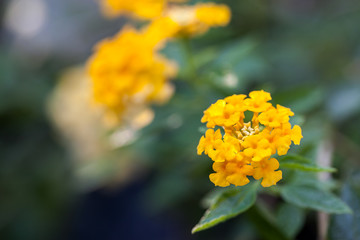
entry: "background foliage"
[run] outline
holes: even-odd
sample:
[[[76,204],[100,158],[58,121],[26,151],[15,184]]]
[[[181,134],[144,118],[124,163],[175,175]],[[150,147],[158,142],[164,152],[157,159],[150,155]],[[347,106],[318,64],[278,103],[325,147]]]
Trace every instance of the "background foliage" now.
[[[30,0],[37,8],[26,8],[26,0],[0,1],[1,18],[0,42],[0,239],[141,239],[151,236],[157,239],[314,239],[320,226],[317,213],[308,209],[320,210],[332,213],[343,213],[349,210],[334,194],[338,195],[352,209],[353,214],[330,215],[329,239],[359,239],[360,190],[359,179],[360,134],[358,124],[360,120],[360,32],[358,25],[360,18],[360,3],[354,0],[338,1],[293,0],[289,1],[232,0],[220,1],[230,6],[233,16],[231,24],[224,28],[213,29],[205,35],[191,40],[187,49],[180,42],[172,41],[162,52],[180,64],[178,78],[173,81],[176,86],[176,93],[168,104],[155,107],[155,119],[151,124],[136,134],[136,142],[103,154],[99,159],[84,162],[75,159],[67,144],[50,121],[47,102],[63,70],[69,67],[84,64],[94,44],[102,38],[113,35],[127,22],[125,18],[111,20],[101,17],[96,2],[86,1]],[[312,160],[300,165],[312,168],[316,159],[326,159],[326,153],[332,160],[332,166],[339,169],[326,184],[318,181],[317,173],[291,170],[300,161],[288,158],[288,168],[284,172],[284,183],[277,188],[261,189],[253,206],[236,205],[243,192],[229,188],[219,194],[208,179],[212,162],[206,157],[196,156],[196,146],[204,128],[200,122],[202,111],[219,98],[238,93],[247,93],[255,88],[270,91],[274,102],[291,108],[296,115],[294,122],[302,125],[304,138],[300,147],[295,147],[291,152]],[[238,212],[248,209],[245,213],[211,229],[191,235],[191,230],[198,222],[205,208],[219,209],[225,205],[224,201],[229,201]],[[41,25],[31,33],[21,30],[24,25],[31,30],[32,18],[44,14]],[[212,212],[200,224],[214,219]]]

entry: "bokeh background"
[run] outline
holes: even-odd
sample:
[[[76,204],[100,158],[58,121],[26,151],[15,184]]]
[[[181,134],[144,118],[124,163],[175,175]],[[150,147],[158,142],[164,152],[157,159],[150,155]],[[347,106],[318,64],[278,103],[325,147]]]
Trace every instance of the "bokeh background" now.
[[[356,222],[360,215],[359,157],[360,153],[360,2],[355,0],[266,0],[237,0],[215,1],[230,6],[233,16],[228,27],[213,29],[204,35],[191,40],[192,56],[197,72],[193,79],[187,79],[187,56],[177,41],[169,43],[162,53],[179,64],[180,74],[173,81],[176,91],[169,103],[153,107],[156,116],[151,124],[141,130],[131,131],[125,128],[111,135],[113,148],[101,148],[104,141],[98,122],[86,111],[76,108],[70,111],[68,106],[54,103],[59,95],[76,105],[78,94],[72,87],[81,78],[76,69],[85,65],[94,45],[101,39],[114,35],[129,20],[123,17],[112,19],[103,17],[95,0],[1,0],[0,5],[0,239],[68,239],[172,239],[278,239],[260,217],[249,213],[206,231],[191,236],[191,228],[198,222],[204,210],[200,201],[213,186],[208,178],[211,168],[211,160],[196,155],[196,147],[203,130],[200,122],[202,111],[219,98],[260,89],[270,91],[275,102],[291,108],[296,114],[295,122],[302,124],[304,138],[300,150],[302,154],[315,158],[319,154],[331,154],[332,164],[340,170],[332,177],[340,195],[354,210],[352,217],[333,216],[330,220],[329,239],[357,239],[359,232]],[[315,239],[317,234],[317,219],[314,212],[309,212],[297,239]]]

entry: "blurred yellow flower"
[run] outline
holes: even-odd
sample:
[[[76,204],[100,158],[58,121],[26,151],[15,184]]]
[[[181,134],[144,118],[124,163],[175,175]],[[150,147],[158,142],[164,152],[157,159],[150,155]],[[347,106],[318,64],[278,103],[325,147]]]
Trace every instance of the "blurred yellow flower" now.
[[[221,4],[205,3],[201,3],[193,6],[175,6],[168,8],[168,10],[164,12],[163,16],[161,16],[155,19],[150,23],[149,28],[159,31],[157,35],[163,36],[165,33],[166,37],[187,36],[192,36],[202,34],[209,30],[210,27],[225,26],[229,23],[231,15],[230,9],[225,5]]]
[[[91,89],[91,82],[84,66],[68,68],[61,73],[59,81],[54,90],[49,96],[47,110],[52,123],[57,131],[64,144],[69,150],[70,155],[74,161],[72,165],[74,168],[74,173],[79,181],[82,188],[91,189],[100,185],[115,183],[123,185],[137,178],[146,166],[134,156],[134,152],[125,150],[121,152],[121,161],[119,161],[119,155],[114,149],[124,146],[133,142],[138,137],[137,130],[148,124],[153,118],[153,111],[148,108],[132,108],[124,122],[126,123],[122,128],[112,129],[111,133],[103,120],[103,109],[97,105],[94,105]]]
[[[162,12],[166,4],[166,0],[138,0],[134,1],[124,0],[102,0],[102,6],[106,15],[113,16],[124,14],[126,14],[145,19],[150,19],[159,16]]]
[[[225,5],[221,4],[207,3],[202,3],[204,4],[200,4],[196,5],[196,11],[195,9],[196,18],[198,21],[209,26],[224,26],[228,24],[230,20],[231,13],[229,8]]]
[[[109,121],[116,123],[121,120],[125,112],[132,111],[136,108],[141,108],[151,103],[159,103],[166,102],[172,94],[173,89],[168,81],[168,79],[176,74],[176,65],[157,53],[159,43],[161,39],[153,40],[150,31],[138,31],[130,27],[126,27],[113,38],[101,41],[95,48],[95,52],[88,63],[89,74],[92,80],[94,100],[106,109],[106,115]]]
[[[235,95],[219,100],[204,111],[204,115],[201,121],[207,123],[208,130],[205,135],[201,137],[197,150],[199,155],[204,152],[214,161],[213,168],[215,173],[210,174],[210,179],[215,185],[224,187],[233,184],[237,186],[242,186],[249,182],[248,176],[252,176],[256,179],[262,179],[261,183],[263,187],[268,187],[276,184],[282,177],[282,170],[277,170],[279,167],[279,162],[274,158],[270,157],[275,154],[282,155],[286,154],[292,142],[298,145],[302,137],[301,128],[295,125],[292,129],[288,119],[295,114],[290,109],[279,105],[275,108],[272,104],[268,102],[271,98],[270,94],[262,90],[260,91],[254,91],[249,94],[249,98],[245,95]],[[251,121],[245,122],[245,120],[252,111]],[[215,132],[214,127],[220,127]],[[221,128],[224,133],[221,133]]]
[[[142,19],[149,19],[160,16],[167,7],[169,3],[177,3],[187,1],[185,0],[137,0],[133,1],[129,0],[101,0],[102,7],[105,14],[109,16],[115,16],[125,14]]]
[[[173,93],[173,86],[167,81],[177,73],[176,65],[156,52],[165,44],[168,39],[183,35],[189,36],[203,33],[213,26],[224,26],[230,21],[230,11],[227,6],[218,4],[198,4],[194,6],[167,6],[171,3],[185,2],[181,0],[174,0],[170,1],[160,0],[140,0],[136,1],[114,0],[104,0],[103,3],[117,13],[131,13],[144,18],[155,18],[147,26],[140,30],[126,27],[113,38],[101,41],[95,48],[95,52],[88,62],[89,74],[92,80],[94,100],[105,108],[107,122],[111,125],[117,125],[133,108],[142,109],[151,103],[166,102]]]
[[[56,87],[50,97],[49,100],[48,112],[53,123],[65,140],[64,143],[67,144],[74,158],[83,162],[87,162],[92,160],[104,153],[108,148],[105,138],[105,129],[102,123],[102,110],[92,105],[91,86],[90,81],[84,67],[73,67],[63,72]]]

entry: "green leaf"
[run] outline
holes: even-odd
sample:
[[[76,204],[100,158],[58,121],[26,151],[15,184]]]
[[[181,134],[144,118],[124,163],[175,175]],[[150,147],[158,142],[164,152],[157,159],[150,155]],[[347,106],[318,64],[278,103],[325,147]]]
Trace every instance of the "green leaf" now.
[[[311,159],[298,155],[290,154],[284,156],[279,159],[280,162],[288,162],[295,161],[301,163],[312,163]]]
[[[207,229],[236,216],[250,208],[254,204],[256,197],[256,191],[258,187],[258,182],[254,182],[242,187],[230,188],[222,193],[221,196],[216,196],[216,200],[213,204],[205,213],[198,224],[192,229],[192,233],[193,233]]]
[[[312,172],[334,172],[338,171],[334,168],[328,167],[321,167],[314,164],[310,159],[297,155],[289,155],[279,159],[281,168],[285,168],[297,170]]]
[[[201,204],[204,208],[209,208],[218,202],[219,198],[221,198],[223,194],[227,194],[225,193],[231,191],[229,190],[236,188],[232,186],[228,186],[230,187],[222,188],[215,188],[211,191],[202,199]]]
[[[335,213],[339,214],[350,213],[352,212],[350,208],[341,200],[337,197],[331,193],[323,189],[319,188],[315,186],[307,185],[287,185],[280,189],[281,196],[288,202],[300,207],[309,208],[330,213]]]
[[[300,186],[298,185],[305,186],[303,185],[309,186],[309,185],[319,189],[322,189],[329,192],[336,188],[336,184],[334,180],[322,181],[319,180],[317,174],[313,172],[301,171],[291,171],[293,172],[289,175],[288,176],[288,184],[293,185]]]
[[[284,203],[279,208],[277,212],[277,217],[276,215],[277,220],[276,222],[279,228],[288,238],[294,238],[299,231],[303,225],[305,218],[305,213],[303,209],[293,205],[292,204]]]
[[[285,168],[297,170],[313,172],[335,172],[338,170],[334,168],[329,167],[331,168],[321,167],[316,165],[303,163],[290,162],[286,162],[281,164],[281,168]]]
[[[268,240],[287,240],[288,238],[282,231],[282,226],[278,226],[276,222],[276,218],[274,216],[265,206],[265,204],[261,204],[261,202],[259,201],[245,213],[257,230],[257,232],[261,238],[261,239]]]

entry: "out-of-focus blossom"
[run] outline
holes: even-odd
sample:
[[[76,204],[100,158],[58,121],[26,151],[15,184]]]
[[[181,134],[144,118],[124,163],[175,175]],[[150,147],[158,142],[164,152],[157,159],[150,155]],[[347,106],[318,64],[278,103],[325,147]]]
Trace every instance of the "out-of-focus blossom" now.
[[[142,19],[149,19],[157,17],[162,15],[163,11],[167,8],[169,4],[174,3],[184,2],[187,0],[137,0],[133,1],[129,0],[101,0],[102,6],[105,14],[109,16],[115,16],[125,14],[134,17]]]
[[[158,52],[169,39],[180,36],[192,36],[206,32],[210,27],[227,25],[230,19],[230,11],[227,6],[219,4],[198,4],[194,6],[167,6],[168,2],[164,1],[118,1],[106,0],[107,4],[120,11],[136,13],[138,8],[143,17],[156,17],[146,26],[139,31],[129,26],[124,28],[113,38],[101,41],[95,48],[95,52],[88,62],[89,74],[92,80],[94,100],[105,109],[105,118],[109,124],[116,126],[130,116],[134,116],[132,112],[147,108],[149,104],[166,102],[173,93],[173,88],[168,79],[174,76],[177,72],[176,65],[158,53]]]
[[[133,115],[128,113],[137,109],[142,109],[152,103],[161,103],[166,102],[173,92],[168,80],[176,74],[176,65],[169,60],[157,53],[158,47],[161,39],[154,41],[152,34],[147,31],[139,31],[129,27],[124,27],[114,38],[101,41],[96,47],[94,55],[89,60],[88,67],[93,86],[94,101],[106,109],[106,118],[115,123],[122,121],[124,117]]]
[[[229,22],[231,17],[231,13],[229,8],[225,5],[221,4],[206,3],[202,3],[192,6],[175,6],[171,7],[160,17],[153,20],[149,27],[155,34],[153,36],[173,37],[180,36],[192,36],[202,34],[209,30],[209,28],[213,27],[226,26]]]
[[[50,98],[48,111],[53,122],[65,139],[65,143],[68,144],[73,154],[76,159],[85,160],[93,159],[100,155],[107,149],[107,145],[103,138],[105,130],[104,126],[102,123],[102,111],[92,104],[91,83],[83,67],[75,67],[64,72],[59,80],[58,84]]]
[[[84,67],[75,67],[65,71],[60,78],[58,84],[49,99],[48,110],[51,119],[75,161],[74,164],[76,166],[75,173],[81,182],[81,187],[86,188],[92,188],[105,182],[114,181],[118,184],[126,184],[141,175],[144,166],[133,158],[133,152],[123,152],[120,159],[116,153],[115,149],[131,143],[139,136],[137,130],[152,122],[154,114],[152,110],[148,108],[134,108],[133,111],[129,112],[122,128],[110,129],[104,121],[103,114],[104,110],[99,106],[94,103],[91,88],[91,82],[87,73]]]

